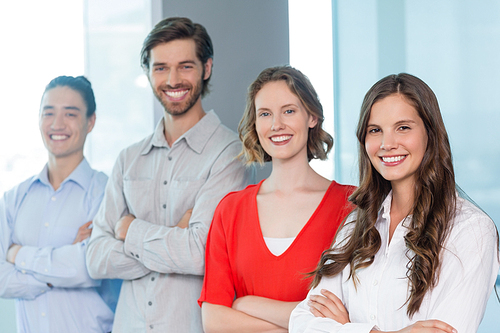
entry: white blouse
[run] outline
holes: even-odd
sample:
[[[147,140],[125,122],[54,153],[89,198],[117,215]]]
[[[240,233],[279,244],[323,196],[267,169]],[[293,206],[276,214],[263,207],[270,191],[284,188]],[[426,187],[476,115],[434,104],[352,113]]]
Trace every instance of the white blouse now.
[[[364,333],[378,328],[384,331],[399,330],[420,320],[437,319],[450,324],[460,333],[476,332],[484,314],[488,299],[496,280],[499,268],[499,258],[496,231],[493,221],[478,208],[468,201],[457,197],[457,215],[454,220],[452,229],[441,253],[442,264],[438,283],[434,289],[426,294],[418,312],[410,319],[407,314],[407,300],[409,293],[408,280],[406,276],[408,260],[407,255],[411,257],[413,253],[407,253],[404,239],[411,216],[398,225],[389,244],[388,242],[392,193],[384,200],[378,216],[376,227],[380,234],[382,242],[373,262],[369,267],[357,270],[359,281],[356,290],[349,276],[349,264],[341,273],[334,277],[323,277],[319,285],[310,291],[307,299],[301,302],[293,311],[290,318],[290,332],[351,332]],[[322,288],[329,290],[342,300],[349,313],[351,323],[343,325],[331,319],[314,317],[310,311],[307,302],[310,294],[319,295]],[[345,240],[353,224],[339,232],[339,240]]]

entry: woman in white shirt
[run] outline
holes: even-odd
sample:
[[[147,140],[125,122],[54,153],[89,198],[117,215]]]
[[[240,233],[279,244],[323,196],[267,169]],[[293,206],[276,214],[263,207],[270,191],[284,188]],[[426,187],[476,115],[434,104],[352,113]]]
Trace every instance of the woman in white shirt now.
[[[469,333],[477,330],[499,270],[498,233],[493,222],[484,212],[457,194],[449,142],[436,97],[430,88],[421,80],[405,73],[386,77],[377,82],[365,95],[358,124],[360,186],[349,199],[357,206],[337,235],[333,248],[321,256],[309,296],[293,310],[290,320],[290,332],[374,332],[378,331],[405,332]]]

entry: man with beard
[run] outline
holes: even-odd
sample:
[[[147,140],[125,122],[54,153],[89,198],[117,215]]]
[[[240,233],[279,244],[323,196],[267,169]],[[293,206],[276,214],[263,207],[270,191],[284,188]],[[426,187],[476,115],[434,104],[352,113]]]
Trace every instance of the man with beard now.
[[[141,55],[143,68],[148,77],[154,93],[165,109],[164,115],[153,134],[122,151],[117,160],[107,187],[102,205],[94,220],[94,227],[87,253],[87,265],[91,276],[95,278],[118,278],[124,280],[117,307],[113,332],[202,332],[201,315],[197,302],[201,289],[204,271],[204,258],[206,238],[216,205],[224,195],[231,191],[242,189],[250,180],[249,172],[236,157],[242,147],[235,133],[224,126],[213,111],[205,113],[200,99],[208,92],[208,82],[212,73],[213,53],[212,42],[204,27],[186,18],[167,18],[158,23],[145,39]]]

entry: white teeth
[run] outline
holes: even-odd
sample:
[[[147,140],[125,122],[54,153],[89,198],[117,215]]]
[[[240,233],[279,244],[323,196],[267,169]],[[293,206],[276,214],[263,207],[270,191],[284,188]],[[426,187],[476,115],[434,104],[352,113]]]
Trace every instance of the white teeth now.
[[[403,155],[399,156],[393,157],[382,157],[382,160],[387,163],[396,162],[401,160],[405,158],[405,156]]]
[[[186,94],[189,90],[184,90],[180,91],[166,91],[167,96],[174,98],[178,98],[181,97]]]
[[[65,135],[52,135],[50,136],[52,140],[63,140],[67,138],[69,136]]]
[[[284,136],[279,136],[271,137],[271,140],[274,142],[282,142],[288,140],[293,136],[289,135],[282,135]]]

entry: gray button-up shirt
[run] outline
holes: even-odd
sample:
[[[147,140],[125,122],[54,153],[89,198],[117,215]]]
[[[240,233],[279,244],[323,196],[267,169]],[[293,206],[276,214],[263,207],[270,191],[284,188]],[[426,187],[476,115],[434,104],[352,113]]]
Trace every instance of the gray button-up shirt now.
[[[197,300],[201,291],[204,269],[204,257],[207,234],[217,204],[227,192],[244,188],[251,179],[251,173],[236,157],[241,149],[241,144],[235,133],[223,126],[214,111],[209,111],[199,122],[183,135],[170,148],[165,139],[163,118],[158,124],[154,133],[143,140],[127,148],[120,153],[107,186],[103,202],[94,220],[94,227],[87,253],[87,265],[92,278],[115,278],[124,279],[117,307],[113,332],[202,332],[201,313]],[[124,242],[114,238],[114,226],[119,219],[129,213],[137,217],[131,224]],[[182,229],[175,226],[187,210],[193,208],[188,228]]]

